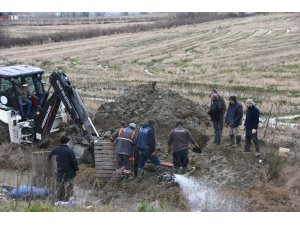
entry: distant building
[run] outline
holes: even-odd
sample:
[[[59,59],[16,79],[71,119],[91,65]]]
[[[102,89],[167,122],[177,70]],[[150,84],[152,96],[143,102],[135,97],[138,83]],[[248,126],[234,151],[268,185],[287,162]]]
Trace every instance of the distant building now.
[[[17,13],[5,12],[0,12],[0,21],[5,20],[17,20],[19,19],[19,15]]]

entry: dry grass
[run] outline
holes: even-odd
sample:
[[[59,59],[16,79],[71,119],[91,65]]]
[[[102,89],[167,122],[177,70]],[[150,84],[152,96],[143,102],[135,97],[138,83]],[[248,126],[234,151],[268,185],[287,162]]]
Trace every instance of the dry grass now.
[[[233,94],[237,95],[240,100],[244,100],[249,97],[254,98],[263,112],[268,112],[272,103],[276,105],[275,110],[282,114],[300,112],[299,105],[300,97],[298,90],[300,83],[299,71],[300,36],[299,22],[300,16],[297,12],[292,14],[278,14],[209,22],[201,24],[185,26],[163,30],[159,30],[130,34],[123,34],[62,43],[54,43],[28,47],[18,47],[10,49],[3,49],[0,58],[0,65],[6,65],[20,63],[25,63],[43,67],[49,73],[56,68],[63,68],[73,82],[79,89],[83,96],[107,99],[112,99],[117,95],[122,94],[125,89],[130,88],[150,80],[157,80],[161,88],[169,88],[177,90],[185,96],[196,102],[209,103],[208,95],[211,88],[217,88],[226,98]],[[145,69],[153,73],[153,77],[146,74]]]

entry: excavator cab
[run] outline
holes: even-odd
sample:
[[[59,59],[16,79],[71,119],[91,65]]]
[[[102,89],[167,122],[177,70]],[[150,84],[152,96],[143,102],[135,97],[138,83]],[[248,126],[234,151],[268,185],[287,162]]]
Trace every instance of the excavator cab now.
[[[26,66],[18,66],[4,67],[0,68],[0,97],[2,108],[12,109],[21,116],[21,119],[32,118],[37,107],[40,101],[45,95],[44,83],[42,79],[42,75],[44,71],[36,67]]]
[[[10,141],[14,143],[33,143],[34,125],[34,120],[36,113],[41,106],[41,104],[46,95],[44,84],[42,77],[45,71],[40,68],[26,65],[18,65],[14,66],[0,67],[0,122],[1,128],[4,127],[8,130]],[[57,131],[61,122],[67,118],[62,104],[56,116],[52,127],[51,132]]]

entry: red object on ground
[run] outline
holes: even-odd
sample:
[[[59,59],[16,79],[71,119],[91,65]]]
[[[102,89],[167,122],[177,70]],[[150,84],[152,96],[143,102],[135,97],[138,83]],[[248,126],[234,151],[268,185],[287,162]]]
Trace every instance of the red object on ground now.
[[[163,161],[161,162],[161,166],[172,167],[175,165],[171,162]]]

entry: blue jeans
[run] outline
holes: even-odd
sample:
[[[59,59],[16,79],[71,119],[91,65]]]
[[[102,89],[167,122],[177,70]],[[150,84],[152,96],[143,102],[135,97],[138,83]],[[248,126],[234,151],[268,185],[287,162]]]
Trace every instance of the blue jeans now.
[[[152,162],[155,166],[157,168],[161,166],[160,163],[160,161],[158,157],[156,156],[158,155],[152,156],[151,157],[150,152],[146,152],[141,149],[138,149],[139,153],[139,162],[138,169],[144,170],[144,168],[145,164],[148,159],[152,161]]]
[[[214,143],[217,144],[221,144],[221,131],[222,133],[221,129],[222,125],[221,126],[222,121],[215,121],[213,122],[214,134]]]
[[[20,116],[21,115],[25,114],[24,113],[23,104],[24,101],[26,104],[28,105],[26,105],[27,109],[26,113],[29,114],[31,110],[32,104],[31,100],[27,97],[28,98],[19,99],[18,103],[19,103]]]

